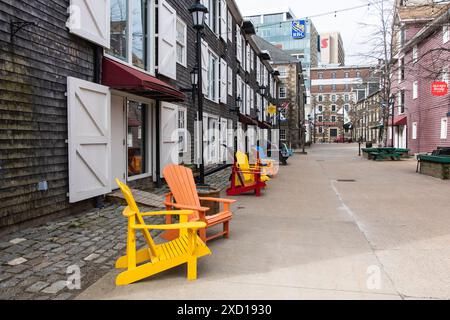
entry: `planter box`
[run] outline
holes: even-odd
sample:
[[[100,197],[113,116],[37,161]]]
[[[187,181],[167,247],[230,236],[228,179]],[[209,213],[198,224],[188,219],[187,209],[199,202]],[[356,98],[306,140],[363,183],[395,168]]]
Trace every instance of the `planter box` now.
[[[198,193],[199,197],[220,198],[220,190],[214,189],[212,188],[198,187]],[[201,206],[210,208],[210,210],[206,212],[207,217],[208,216],[216,214],[220,212],[220,203],[209,201],[201,201]]]

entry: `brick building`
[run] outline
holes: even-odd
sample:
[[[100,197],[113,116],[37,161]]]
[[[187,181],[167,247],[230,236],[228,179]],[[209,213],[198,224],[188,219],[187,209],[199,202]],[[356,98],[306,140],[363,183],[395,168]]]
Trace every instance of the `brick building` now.
[[[371,94],[367,97],[356,102],[351,113],[352,127],[352,140],[357,142],[360,138],[364,142],[371,142],[374,144],[383,144],[383,116],[381,90]]]
[[[162,168],[169,163],[195,163],[199,143],[204,143],[206,166],[211,167],[221,166],[229,156],[223,145],[249,152],[261,137],[267,136],[271,124],[266,112],[267,105],[272,101],[277,81],[267,57],[252,41],[253,26],[243,19],[234,0],[217,0],[201,1],[210,9],[201,45],[204,104],[204,138],[196,137],[197,107],[190,92],[183,90],[191,88],[191,72],[196,65],[196,39],[189,8],[195,1],[155,0],[140,1],[122,0],[55,0],[51,2],[0,0],[1,12],[0,48],[2,80],[0,86],[0,150],[0,228],[52,215],[79,212],[116,188],[114,178],[119,178],[137,188],[150,189],[161,177]],[[237,143],[233,129],[242,128],[247,134],[237,134]],[[268,87],[265,95],[260,95],[260,86]]]
[[[351,117],[356,102],[365,98],[379,89],[379,81],[374,75],[374,69],[369,66],[349,66],[343,67],[327,66],[329,67],[313,68],[311,72],[312,83],[311,90],[313,113],[310,117],[313,133],[313,142],[322,142],[327,143],[342,140],[352,139],[351,123],[347,120]]]
[[[267,50],[271,56],[272,66],[278,73],[279,82],[278,87],[273,96],[277,97],[277,104],[279,107],[283,106],[282,115],[280,121],[280,137],[281,141],[285,142],[293,148],[301,148],[306,141],[305,122],[305,106],[307,91],[306,93],[304,82],[304,76],[301,62],[297,59],[286,52],[273,45],[262,38],[255,36],[253,38],[259,47],[263,50]]]
[[[408,147],[413,154],[433,151],[439,146],[450,146],[450,141],[448,137],[448,121],[450,114],[450,99],[448,95],[442,96],[433,96],[431,92],[432,83],[436,81],[448,82],[448,77],[450,58],[449,14],[450,4],[442,4],[424,5],[423,3],[406,5],[400,2],[395,17],[396,39],[393,80],[391,90],[396,97],[396,103],[394,107],[394,129],[390,126],[388,132],[388,144],[398,147]],[[389,124],[393,123],[391,117]]]

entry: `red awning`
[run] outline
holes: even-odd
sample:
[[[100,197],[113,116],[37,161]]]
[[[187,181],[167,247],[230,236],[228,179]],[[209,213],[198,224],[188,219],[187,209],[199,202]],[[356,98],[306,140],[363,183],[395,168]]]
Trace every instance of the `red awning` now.
[[[394,126],[403,126],[407,125],[407,116],[405,115],[401,115],[399,116],[395,116],[394,119]]]
[[[186,96],[181,92],[168,84],[152,76],[131,67],[107,58],[103,58],[102,84],[111,88],[127,92],[148,98],[165,101],[182,101],[186,100]]]
[[[272,129],[272,125],[268,123],[263,121],[264,122],[258,121],[258,127],[262,129]]]
[[[239,122],[240,122],[247,125],[253,125],[257,126],[258,125],[258,121],[255,120],[249,116],[248,115],[240,114],[239,117]]]

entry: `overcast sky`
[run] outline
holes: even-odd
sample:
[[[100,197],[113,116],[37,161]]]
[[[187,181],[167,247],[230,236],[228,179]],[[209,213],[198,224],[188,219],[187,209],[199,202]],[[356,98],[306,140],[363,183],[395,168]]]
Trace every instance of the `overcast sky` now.
[[[358,24],[361,22],[366,22],[373,17],[374,11],[365,7],[362,8],[340,13],[336,15],[332,14],[322,17],[311,18],[319,33],[330,31],[340,31],[343,38],[346,54],[346,64],[364,64],[366,61],[360,57],[353,56],[370,49],[365,43],[370,32],[367,28],[363,28]],[[303,18],[338,10],[345,9],[367,4],[368,0],[347,0],[343,1],[329,0],[301,1],[295,0],[236,0],[243,15],[253,14],[258,12],[258,8],[262,8],[265,12],[269,9],[280,10],[281,7],[290,7],[294,13],[299,18]]]

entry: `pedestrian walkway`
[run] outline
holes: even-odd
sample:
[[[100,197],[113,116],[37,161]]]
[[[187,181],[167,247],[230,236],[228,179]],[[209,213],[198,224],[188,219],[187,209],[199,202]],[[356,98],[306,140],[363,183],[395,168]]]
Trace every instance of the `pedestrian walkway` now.
[[[11,299],[44,300],[52,299],[63,300],[72,299],[113,269],[116,259],[124,253],[127,227],[127,220],[122,216],[123,207],[116,205],[109,205],[103,209],[96,209],[73,216],[55,220],[40,226],[21,230],[0,238],[0,300]],[[208,183],[216,188],[223,188],[227,185],[231,170],[227,169],[206,178]],[[81,289],[71,289],[66,285],[70,275],[74,275],[74,268],[78,268],[81,272]],[[168,190],[164,187],[154,191],[153,195],[148,194],[144,197],[152,200],[161,199]],[[151,224],[164,224],[164,217],[150,217],[145,220]],[[144,211],[155,210],[160,210],[161,203],[155,201],[151,203],[146,202],[147,206],[154,203],[155,207],[142,207]],[[153,236],[157,238],[160,232],[152,232]]]
[[[356,145],[319,145],[312,148],[307,156],[297,155],[289,161],[289,166],[282,168],[277,178],[272,181],[262,197],[258,199],[252,196],[236,197],[239,201],[234,208],[231,239],[213,241],[209,245],[214,255],[201,259],[198,270],[199,280],[194,282],[185,281],[185,267],[177,268],[136,284],[125,287],[116,287],[113,282],[118,271],[111,271],[77,298],[84,299],[339,299],[371,299],[450,298],[450,215],[448,211],[450,187],[448,182],[415,174],[415,161],[376,163],[358,157]]]

